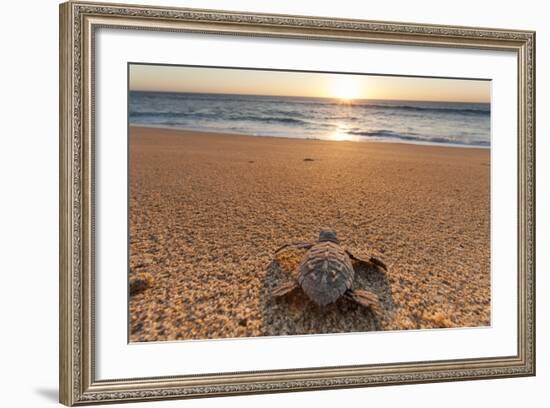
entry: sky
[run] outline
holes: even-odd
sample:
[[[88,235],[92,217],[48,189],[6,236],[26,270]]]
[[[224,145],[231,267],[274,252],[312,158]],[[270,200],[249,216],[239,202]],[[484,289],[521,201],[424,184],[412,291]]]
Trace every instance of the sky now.
[[[465,102],[490,102],[490,90],[491,82],[486,80],[476,80],[386,76],[359,74],[343,74],[239,69],[154,65],[130,64],[130,75],[129,82],[130,90],[151,91],[211,93],[291,96],[336,98],[345,100],[362,99]]]

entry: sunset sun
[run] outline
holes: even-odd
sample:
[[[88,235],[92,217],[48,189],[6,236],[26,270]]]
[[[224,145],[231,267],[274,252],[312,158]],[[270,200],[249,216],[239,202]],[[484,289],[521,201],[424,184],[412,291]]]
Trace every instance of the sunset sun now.
[[[330,87],[330,94],[332,97],[346,101],[357,99],[361,94],[360,84],[357,80],[352,77],[338,77],[333,80]]]

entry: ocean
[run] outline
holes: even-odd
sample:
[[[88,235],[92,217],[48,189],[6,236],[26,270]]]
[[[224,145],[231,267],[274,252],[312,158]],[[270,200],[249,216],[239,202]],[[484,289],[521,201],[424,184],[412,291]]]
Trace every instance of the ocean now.
[[[265,136],[335,140],[370,141],[384,141],[423,144],[440,144],[457,146],[490,147],[490,103],[429,102],[373,100],[354,100],[348,103],[336,99],[269,96],[129,91],[129,124],[134,125]]]

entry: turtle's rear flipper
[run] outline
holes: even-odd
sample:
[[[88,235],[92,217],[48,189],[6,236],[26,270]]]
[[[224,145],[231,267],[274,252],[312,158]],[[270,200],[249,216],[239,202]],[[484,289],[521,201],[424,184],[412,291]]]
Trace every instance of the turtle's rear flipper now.
[[[380,269],[385,272],[387,271],[387,267],[385,263],[379,259],[374,257],[370,257],[369,259],[364,259],[356,256],[352,253],[350,251],[346,250],[346,252],[351,259],[355,262],[367,267],[372,267]]]
[[[381,315],[380,302],[377,295],[370,291],[363,289],[356,289],[348,292],[349,297],[356,302],[363,306],[371,308],[375,315]]]
[[[272,296],[279,297],[287,294],[298,288],[297,282],[293,281],[287,281],[274,288],[272,292]]]

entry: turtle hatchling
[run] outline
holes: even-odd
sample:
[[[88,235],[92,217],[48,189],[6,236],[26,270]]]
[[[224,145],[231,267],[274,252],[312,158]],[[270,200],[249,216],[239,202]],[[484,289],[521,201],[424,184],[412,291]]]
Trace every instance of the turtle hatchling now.
[[[365,259],[357,257],[341,246],[335,232],[331,229],[326,228],[321,230],[317,243],[292,243],[283,245],[275,253],[279,252],[289,247],[308,249],[298,266],[297,277],[281,284],[272,291],[273,296],[278,297],[285,295],[297,289],[301,288],[308,298],[319,306],[325,306],[333,303],[344,296],[366,307],[370,307],[375,314],[380,314],[380,303],[377,295],[366,289],[352,289],[356,273],[354,269],[353,262],[367,266],[387,270],[386,265],[379,259],[372,257]]]

